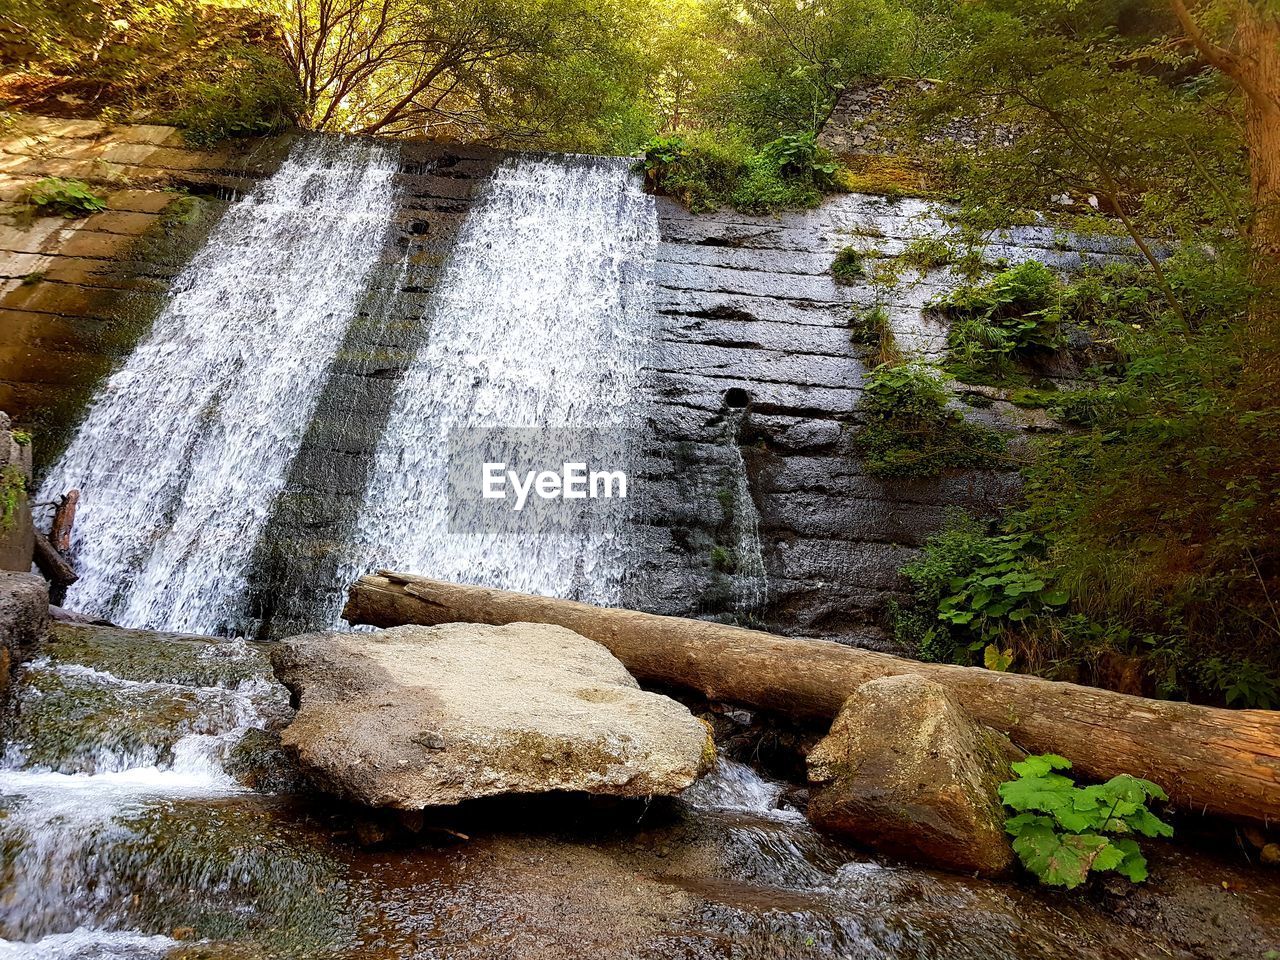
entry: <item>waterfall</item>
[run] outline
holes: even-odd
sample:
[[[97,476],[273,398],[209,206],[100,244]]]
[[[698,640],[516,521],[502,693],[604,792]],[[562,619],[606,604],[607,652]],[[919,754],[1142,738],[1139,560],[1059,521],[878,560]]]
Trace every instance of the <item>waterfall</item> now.
[[[371,568],[386,567],[447,579],[608,603],[618,598],[626,517],[621,509],[547,514],[517,533],[459,520],[471,505],[449,501],[449,443],[483,428],[536,428],[553,445],[575,430],[592,431],[592,457],[621,468],[629,457],[626,425],[634,418],[641,367],[653,312],[653,259],[659,235],[655,208],[625,159],[521,157],[505,161],[471,213],[436,292],[429,337],[402,380],[375,462],[353,542],[346,580]]]
[[[151,332],[97,397],[71,445],[46,480],[39,499],[49,500],[74,487],[83,491],[72,545],[81,579],[68,593],[68,606],[126,625],[203,632],[232,630],[231,613],[238,604],[252,550],[310,421],[327,368],[357,308],[395,208],[396,153],[368,142],[315,139],[298,143],[278,172],[229,209],[203,249],[179,277]]]

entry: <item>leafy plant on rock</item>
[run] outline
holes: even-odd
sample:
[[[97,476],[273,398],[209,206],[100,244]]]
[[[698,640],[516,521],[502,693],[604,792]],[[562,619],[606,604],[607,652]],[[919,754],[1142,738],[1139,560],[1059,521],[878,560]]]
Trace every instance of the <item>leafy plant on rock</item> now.
[[[1069,777],[1056,771],[1071,769],[1070,761],[1055,754],[1033,755],[1011,766],[1017,777],[1000,785],[998,793],[1003,803],[1017,813],[1004,824],[1022,864],[1044,884],[1072,889],[1081,885],[1091,873],[1115,872],[1138,884],[1148,876],[1146,860],[1135,837],[1170,837],[1174,828],[1153,814],[1147,806],[1149,801],[1168,799],[1157,784],[1124,773],[1101,784],[1080,787]]]
[[[830,270],[832,276],[837,284],[848,286],[856,283],[865,276],[864,255],[859,249],[852,246],[846,246],[839,251],[833,261]]]
[[[44,214],[53,214],[71,218],[86,216],[106,209],[107,201],[82,181],[59,178],[45,178],[32,185],[25,193],[25,200],[32,207]]]
[[[865,385],[866,392],[861,411],[865,420],[864,426],[854,438],[854,445],[862,453],[864,467],[870,475],[881,478],[919,478],[939,476],[945,469],[989,466],[993,457],[1004,449],[1003,439],[995,431],[967,422],[960,412],[949,407],[947,390],[937,372],[922,364],[883,364],[868,375]]]
[[[1036,261],[1028,261],[998,274],[986,283],[976,286],[965,285],[933,303],[951,322],[948,337],[949,359],[966,377],[974,379],[999,379],[1010,373],[1015,362],[1036,352],[1052,350],[1058,345],[1059,315],[1058,303],[1059,281],[1045,265]]]

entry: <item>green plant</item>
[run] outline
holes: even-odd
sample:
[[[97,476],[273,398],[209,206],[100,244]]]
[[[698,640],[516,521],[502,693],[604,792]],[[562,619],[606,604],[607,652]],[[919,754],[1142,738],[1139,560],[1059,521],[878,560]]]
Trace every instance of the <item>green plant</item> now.
[[[901,265],[923,272],[943,266],[951,262],[956,257],[950,245],[945,240],[935,237],[920,237],[908,243],[896,258]]]
[[[190,77],[174,95],[180,106],[166,118],[182,128],[185,140],[196,145],[209,145],[228,138],[263,135],[279,132],[292,125],[304,107],[294,74],[285,62],[273,54],[242,43],[232,43],[227,45],[215,70]]]
[[[20,507],[27,491],[25,474],[14,464],[9,464],[0,471],[0,532],[7,532],[13,528]]]
[[[106,199],[96,193],[83,181],[59,178],[45,178],[30,186],[24,193],[25,202],[42,213],[60,215],[67,218],[86,216],[107,209]]]
[[[880,305],[866,310],[857,311],[852,314],[849,321],[851,339],[853,343],[874,350],[869,361],[873,366],[902,364],[904,358],[897,341],[887,310]]]
[[[13,441],[20,446],[29,446],[32,441],[32,436],[30,432],[19,430],[15,430],[10,433]]]
[[[1044,543],[1030,533],[989,534],[984,523],[959,510],[949,513],[941,532],[929,538],[919,556],[900,571],[913,588],[914,601],[908,609],[900,608],[893,622],[899,639],[915,647],[921,659],[966,664],[981,662],[989,668],[1009,669],[1014,657],[1008,635],[1036,618],[1056,616],[1070,597],[1056,584],[1043,559]]]
[[[864,255],[859,249],[852,246],[846,246],[837,253],[831,265],[830,271],[835,282],[841,285],[852,285],[865,276]]]
[[[1044,884],[1072,889],[1082,884],[1092,872],[1116,872],[1137,884],[1148,878],[1146,859],[1134,837],[1170,837],[1174,828],[1154,815],[1147,806],[1148,801],[1168,799],[1157,784],[1124,773],[1103,783],[1079,788],[1071,778],[1055,771],[1071,769],[1069,760],[1054,754],[1032,755],[1011,766],[1017,777],[999,786],[1000,800],[1017,814],[1004,823],[1022,864]]]
[[[736,559],[730,550],[720,545],[712,546],[710,554],[711,562],[714,569],[722,572],[731,573],[736,569],[737,565]]]
[[[1008,375],[1015,361],[1037,352],[1054,349],[1058,345],[1060,281],[1039,261],[1028,261],[1000,273],[984,284],[962,286],[931,304],[951,323],[948,337],[949,359],[956,373],[990,379]]]
[[[1222,695],[1228,707],[1236,706],[1249,709],[1280,710],[1280,681],[1274,673],[1250,659],[1231,661],[1218,657],[1212,657],[1200,664],[1200,677],[1204,683]]]
[[[862,453],[864,469],[873,477],[932,478],[949,468],[990,466],[994,455],[1004,450],[1003,438],[992,430],[968,423],[960,412],[949,408],[947,391],[939,374],[924,364],[907,363],[895,365],[882,364],[868,375],[864,384],[865,394],[861,409],[864,425],[854,438],[854,446]]]
[[[811,134],[784,135],[756,152],[732,136],[692,132],[654,137],[646,144],[636,168],[644,173],[650,191],[676,198],[693,212],[706,212],[728,203],[741,211],[757,213],[811,207],[820,202],[823,191],[833,189],[835,162],[817,143]]]

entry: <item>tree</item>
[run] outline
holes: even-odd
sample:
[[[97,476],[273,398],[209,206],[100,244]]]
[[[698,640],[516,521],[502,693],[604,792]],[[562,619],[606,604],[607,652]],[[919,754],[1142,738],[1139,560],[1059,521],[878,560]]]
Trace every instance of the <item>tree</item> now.
[[[571,141],[584,128],[626,112],[639,86],[636,13],[619,0],[406,0],[281,0],[288,55],[299,77],[308,106],[307,122],[315,129],[391,135],[417,134],[459,139]]]
[[[1193,9],[1183,0],[1171,0],[1173,11],[1187,37],[1208,63],[1218,69],[1238,87],[1245,98],[1245,139],[1249,153],[1253,208],[1252,238],[1256,257],[1255,270],[1270,279],[1280,267],[1280,6],[1273,0],[1206,0]]]

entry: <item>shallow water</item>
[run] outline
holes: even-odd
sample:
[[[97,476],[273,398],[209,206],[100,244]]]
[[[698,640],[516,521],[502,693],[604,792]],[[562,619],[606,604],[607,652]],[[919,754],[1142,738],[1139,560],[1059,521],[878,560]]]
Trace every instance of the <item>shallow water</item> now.
[[[59,960],[63,958],[306,957],[358,960],[473,957],[858,958],[965,960],[1083,960],[1094,957],[1261,956],[1267,936],[1280,936],[1280,884],[1221,865],[1177,858],[1166,874],[1184,877],[1209,870],[1188,895],[1174,884],[1148,902],[1167,912],[1209,910],[1218,926],[1217,942],[1200,947],[1115,914],[1115,903],[1053,894],[877,861],[821,836],[784,799],[786,788],[727,758],[681,798],[647,804],[560,796],[496,799],[432,815],[421,833],[370,849],[357,842],[363,815],[309,796],[266,796],[241,787],[227,770],[235,743],[247,726],[278,724],[285,692],[264,679],[267,668],[261,648],[232,641],[192,641],[104,629],[58,627],[45,658],[24,668],[6,731],[13,738],[0,776],[4,880],[0,897],[0,957]],[[206,706],[200,731],[191,733],[186,709],[169,716],[170,727],[130,710],[127,700],[93,698],[100,691],[168,691],[174,704],[193,697]],[[79,683],[61,702],[62,721],[27,722],[47,704],[38,684],[52,671]],[[50,724],[81,748],[56,752],[60,764],[83,764],[80,770],[54,772],[47,763]],[[143,724],[160,752],[131,753],[121,732]],[[86,724],[77,702],[99,712]],[[157,676],[185,676],[191,683],[156,680]]]

